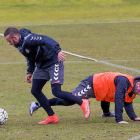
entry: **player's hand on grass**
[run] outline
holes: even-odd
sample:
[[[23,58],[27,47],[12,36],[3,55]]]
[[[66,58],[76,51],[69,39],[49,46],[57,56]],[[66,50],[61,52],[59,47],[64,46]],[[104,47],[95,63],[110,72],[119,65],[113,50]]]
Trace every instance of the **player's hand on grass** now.
[[[66,55],[64,54],[60,51],[58,54],[58,60],[61,61],[65,61],[66,59]]]
[[[32,81],[31,80],[32,74],[28,74],[26,77],[26,81],[27,83],[31,83]]]
[[[135,121],[140,121],[140,118],[138,117],[133,120]]]
[[[129,123],[125,121],[121,121],[117,123],[123,124],[127,124]]]

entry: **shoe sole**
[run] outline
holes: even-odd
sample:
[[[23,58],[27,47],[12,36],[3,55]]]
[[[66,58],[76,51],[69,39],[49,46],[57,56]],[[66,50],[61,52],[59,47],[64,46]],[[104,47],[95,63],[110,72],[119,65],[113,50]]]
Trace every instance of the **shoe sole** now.
[[[48,123],[37,123],[40,124],[46,124],[57,123],[60,121],[58,120]]]
[[[89,107],[89,114],[87,117],[84,118],[87,119],[91,116],[90,115],[91,112]],[[89,106],[90,106],[90,100],[89,102]]]

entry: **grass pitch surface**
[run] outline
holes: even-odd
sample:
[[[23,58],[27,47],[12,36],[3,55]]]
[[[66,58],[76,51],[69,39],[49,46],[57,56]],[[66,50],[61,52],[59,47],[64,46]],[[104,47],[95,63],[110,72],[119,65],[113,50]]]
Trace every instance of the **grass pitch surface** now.
[[[134,20],[140,20],[140,1],[138,0],[85,0],[35,0],[1,0],[0,3],[0,25],[12,25],[27,24],[31,24],[58,23],[65,23],[82,22],[109,21],[113,21]]]
[[[0,140],[15,140],[20,139],[31,140],[56,139],[60,140],[71,139],[75,140],[78,139],[84,139],[89,140],[93,139],[102,140],[125,140],[140,135],[140,123],[131,121],[124,111],[122,118],[130,123],[121,125],[116,123],[114,118],[102,118],[101,113],[100,102],[98,102],[94,99],[90,99],[91,117],[87,120],[85,120],[82,111],[78,105],[75,105],[67,107],[59,106],[53,108],[60,120],[59,124],[39,125],[37,123],[47,118],[47,115],[43,109],[38,110],[32,117],[29,114],[29,107],[30,101],[35,101],[34,97],[30,94],[31,84],[25,83],[26,70],[27,68],[25,58],[13,47],[8,45],[4,38],[0,36],[0,107],[5,109],[8,113],[9,117],[7,122],[3,125],[0,125]],[[55,25],[33,26],[14,26],[18,28],[27,28],[38,34],[44,34],[53,38],[60,43],[61,48],[64,50],[88,57],[107,62],[117,65],[118,67],[95,62],[67,55],[67,60],[65,63],[65,81],[62,89],[70,92],[79,84],[82,79],[94,73],[97,73],[109,71],[115,71],[135,76],[140,75],[140,73],[134,71],[136,70],[140,71],[139,65],[140,61],[139,56],[140,50],[139,52],[140,25],[136,22],[132,22],[128,23],[114,23],[67,25]],[[25,24],[48,23],[71,22],[88,22],[90,21],[87,15],[93,15],[92,21],[107,21],[112,20],[116,21],[120,18],[109,12],[111,18],[106,14],[104,12],[104,8],[123,16],[120,20],[140,20],[137,16],[139,12],[138,10],[133,10],[131,14],[125,14],[121,11],[129,12],[129,7],[133,8],[139,6],[139,1],[132,2],[130,1],[117,1],[119,4],[112,0],[107,3],[104,1],[90,1],[85,5],[85,1],[79,1],[79,5],[77,5],[78,1],[67,1],[67,3],[61,0],[56,4],[52,3],[55,1],[47,1],[50,5],[49,10],[55,15],[56,13],[55,9],[60,12],[63,8],[69,15],[63,15],[69,20],[61,19],[61,15],[58,15],[56,19],[51,16],[47,16],[49,20],[37,17],[35,21],[30,13],[39,4],[35,1],[34,6],[32,1],[22,3],[18,1],[12,3],[8,3],[3,2],[1,6],[15,7],[15,5],[20,5],[15,8],[7,8],[7,14],[3,13],[4,17],[0,22],[1,25],[12,24]],[[89,7],[91,3],[90,2],[98,3],[95,9],[96,13],[99,10],[99,19],[96,20],[93,14],[87,14],[83,20],[83,13],[81,18],[72,8],[75,7],[80,8],[80,6],[85,7],[85,6]],[[139,104],[140,97],[138,95],[133,103],[134,109],[137,115],[140,116],[139,109],[140,105]],[[49,98],[53,97],[50,87],[49,81],[43,89],[44,94]],[[17,8],[21,11],[21,15],[26,8],[28,12],[27,17],[23,16],[18,16]],[[11,20],[7,23],[6,21],[12,17],[11,9],[17,14],[17,19]],[[122,6],[122,11],[114,10],[110,5],[112,4],[118,6]],[[3,33],[7,27],[1,26],[0,29],[0,33]],[[68,12],[66,9],[68,4],[73,5]],[[114,103],[111,103],[111,111],[114,110]],[[40,4],[43,8],[43,1],[40,1]],[[81,8],[84,14],[86,9]],[[74,17],[69,16],[73,12]],[[131,70],[127,70],[126,68],[134,68]],[[59,6],[63,3],[66,6]],[[42,12],[43,15],[44,11],[45,7]],[[125,67],[121,68],[121,66]]]

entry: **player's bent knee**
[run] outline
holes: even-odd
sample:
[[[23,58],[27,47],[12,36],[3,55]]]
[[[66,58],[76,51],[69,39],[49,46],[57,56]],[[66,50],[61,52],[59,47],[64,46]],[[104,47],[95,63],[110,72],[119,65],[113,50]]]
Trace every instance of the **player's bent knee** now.
[[[31,92],[35,97],[38,93],[38,91],[32,88],[31,91]]]

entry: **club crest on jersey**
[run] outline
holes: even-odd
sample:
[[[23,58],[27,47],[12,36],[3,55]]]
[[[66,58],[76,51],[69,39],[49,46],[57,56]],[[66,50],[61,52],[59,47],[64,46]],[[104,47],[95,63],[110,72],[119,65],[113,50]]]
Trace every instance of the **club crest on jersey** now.
[[[27,49],[25,49],[26,53],[27,53],[31,52]]]

